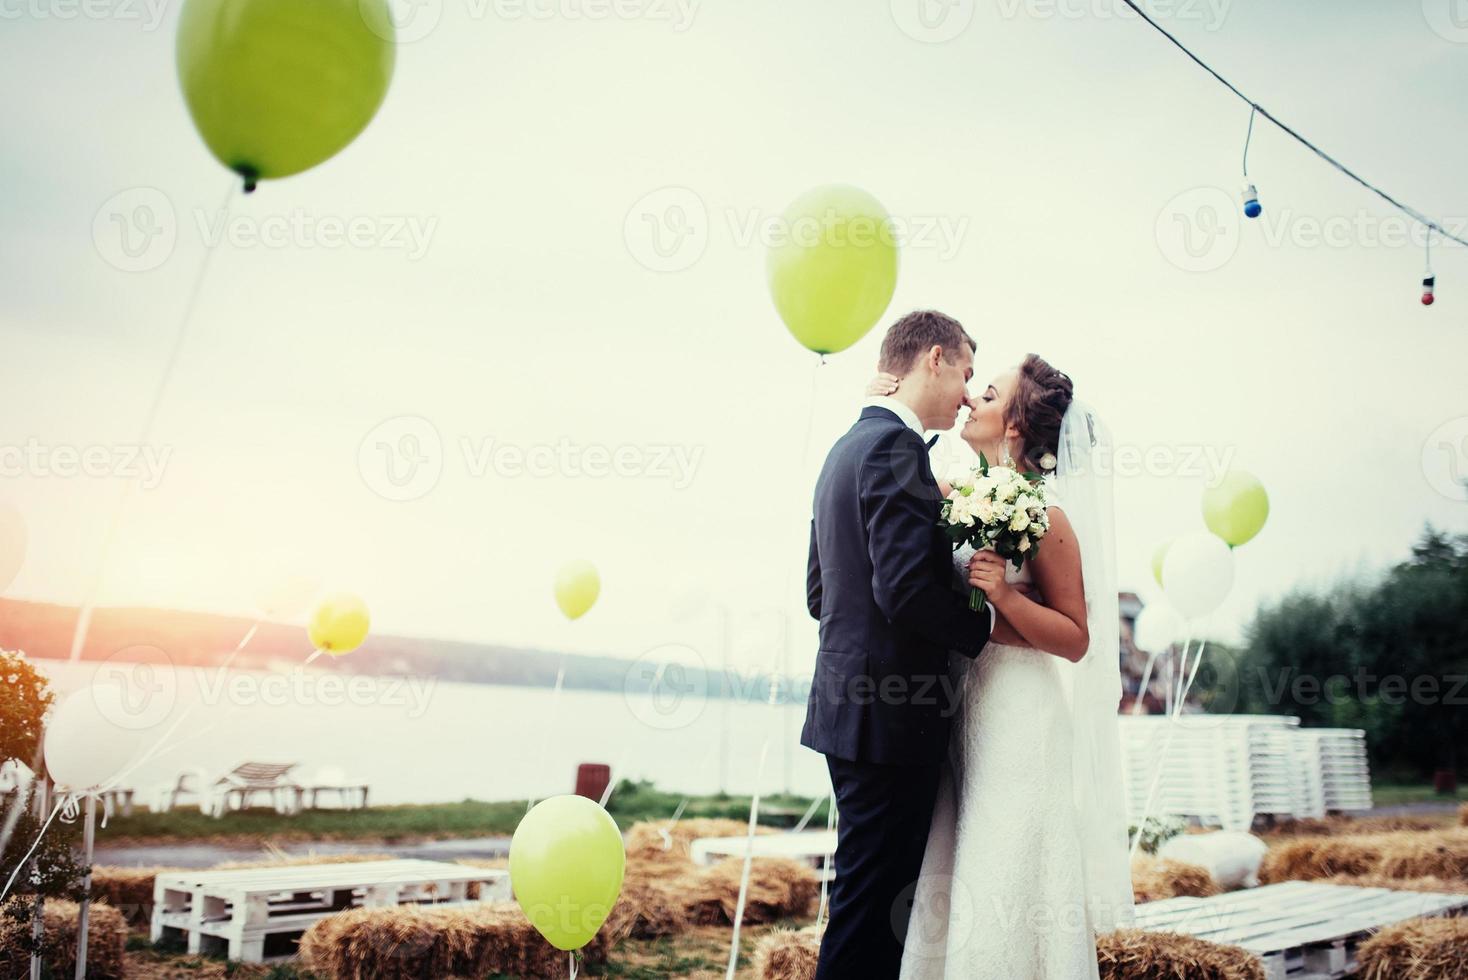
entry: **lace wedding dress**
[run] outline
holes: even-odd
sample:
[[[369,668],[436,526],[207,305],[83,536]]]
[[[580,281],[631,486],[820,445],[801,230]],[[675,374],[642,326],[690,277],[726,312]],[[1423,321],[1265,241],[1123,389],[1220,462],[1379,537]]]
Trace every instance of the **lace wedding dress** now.
[[[1081,826],[1072,783],[1073,730],[1060,672],[1071,664],[1039,650],[990,642],[974,662],[960,658],[962,698],[914,900],[901,971],[901,980],[1095,980],[1099,975],[1092,917],[1088,909]],[[954,556],[955,568],[965,582],[972,549],[965,545]],[[1010,565],[1005,576],[1010,581],[1029,582],[1029,566],[1017,573]]]

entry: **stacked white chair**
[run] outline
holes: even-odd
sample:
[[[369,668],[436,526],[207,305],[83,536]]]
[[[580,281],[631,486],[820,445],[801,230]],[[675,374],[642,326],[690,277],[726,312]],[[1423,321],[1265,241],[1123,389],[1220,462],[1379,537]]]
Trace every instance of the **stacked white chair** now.
[[[1164,716],[1123,716],[1120,723],[1128,816],[1135,823],[1145,812],[1155,817],[1180,816],[1229,830],[1248,830],[1257,814],[1281,817],[1319,817],[1330,811],[1370,809],[1370,787],[1363,732],[1333,729],[1299,729],[1299,718],[1285,716],[1188,714],[1174,721]]]

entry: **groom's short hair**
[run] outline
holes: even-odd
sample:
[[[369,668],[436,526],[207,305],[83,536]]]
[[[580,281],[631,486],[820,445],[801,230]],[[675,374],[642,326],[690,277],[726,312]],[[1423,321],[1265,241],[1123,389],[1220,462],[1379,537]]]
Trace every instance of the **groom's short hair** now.
[[[934,346],[941,346],[948,361],[957,355],[961,344],[966,343],[975,350],[976,345],[957,320],[939,312],[931,310],[918,310],[905,315],[890,327],[883,340],[878,367],[879,371],[901,376],[910,370],[915,360]]]

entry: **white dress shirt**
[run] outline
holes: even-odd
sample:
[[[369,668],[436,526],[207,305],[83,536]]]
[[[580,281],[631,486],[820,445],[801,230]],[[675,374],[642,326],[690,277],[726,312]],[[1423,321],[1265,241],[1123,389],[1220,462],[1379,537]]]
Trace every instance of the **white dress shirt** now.
[[[893,412],[901,421],[918,434],[920,438],[925,438],[925,430],[919,417],[910,407],[901,401],[887,396],[872,396],[862,403],[862,407],[877,407]],[[986,607],[990,615],[990,626],[991,634],[996,624],[997,612],[991,602]]]

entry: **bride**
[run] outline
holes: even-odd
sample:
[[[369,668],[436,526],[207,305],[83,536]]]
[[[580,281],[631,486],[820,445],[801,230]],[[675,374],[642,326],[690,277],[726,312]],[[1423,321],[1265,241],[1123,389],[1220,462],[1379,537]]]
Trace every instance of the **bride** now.
[[[962,697],[912,907],[901,971],[902,980],[989,978],[996,980],[1082,980],[1099,977],[1094,935],[1128,923],[1132,905],[1117,719],[1120,696],[1118,617],[1108,434],[1092,411],[1074,399],[1071,378],[1032,353],[1018,367],[997,376],[975,401],[958,435],[993,463],[1046,474],[1051,527],[1034,558],[1018,573],[995,553],[963,547],[954,554],[956,587],[978,586],[1026,645],[989,644],[975,661],[962,661]],[[901,383],[892,375],[878,375],[867,393],[887,396]]]

